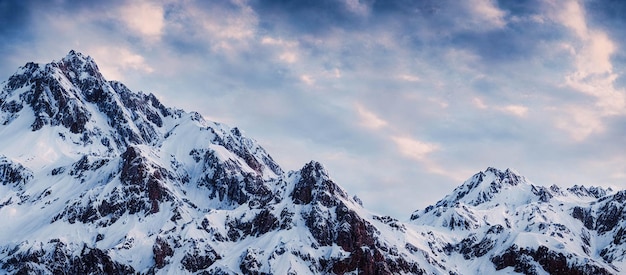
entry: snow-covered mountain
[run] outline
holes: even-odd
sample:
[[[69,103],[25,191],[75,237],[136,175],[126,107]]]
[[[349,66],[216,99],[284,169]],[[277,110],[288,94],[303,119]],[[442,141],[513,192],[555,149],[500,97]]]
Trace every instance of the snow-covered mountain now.
[[[626,270],[626,252],[625,191],[577,186],[565,189],[535,185],[513,171],[490,168],[475,175],[433,206],[417,211],[406,221],[374,214],[332,180],[322,165],[312,160],[297,171],[285,172],[260,145],[237,128],[204,120],[200,114],[166,107],[154,95],[133,92],[119,82],[105,80],[91,57],[72,51],[61,60],[47,64],[28,63],[2,84],[0,94],[0,248],[0,273],[23,274],[154,274],[475,274],[479,273],[572,274],[617,274]]]

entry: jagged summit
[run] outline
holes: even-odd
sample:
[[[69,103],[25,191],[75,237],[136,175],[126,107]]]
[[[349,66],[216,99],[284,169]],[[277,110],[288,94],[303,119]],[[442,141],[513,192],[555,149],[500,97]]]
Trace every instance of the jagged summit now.
[[[65,71],[72,72],[81,78],[92,77],[98,78],[102,78],[102,76],[97,65],[95,61],[91,56],[87,56],[81,53],[74,50],[70,50],[68,54],[59,62],[52,62],[58,64],[61,69]]]
[[[177,111],[165,108],[152,94],[148,95],[132,93],[126,86],[118,82],[109,82],[104,79],[93,59],[71,50],[70,53],[60,61],[43,65],[28,63],[10,78],[0,94],[0,108],[6,112],[5,118],[2,124],[7,124],[19,117],[24,106],[29,106],[35,118],[31,125],[33,131],[41,129],[44,125],[61,126],[69,129],[72,134],[86,133],[91,136],[93,132],[105,130],[109,126],[120,132],[123,139],[118,141],[117,147],[130,143],[151,142],[155,133],[154,126],[161,127],[163,117],[169,116]]]
[[[580,198],[599,198],[611,193],[613,190],[609,188],[605,189],[601,187],[588,187],[575,185],[564,190],[555,185],[548,188],[539,185],[535,185],[523,176],[511,169],[507,169],[503,171],[489,166],[488,168],[475,174],[458,187],[454,189],[452,193],[448,195],[434,205],[427,207],[424,211],[415,211],[414,216],[418,216],[422,213],[426,213],[433,209],[438,208],[454,207],[460,204],[489,208],[496,204],[504,203],[514,205],[524,204],[535,201],[542,202],[547,202],[552,198],[556,196],[567,196],[574,195]]]
[[[586,187],[582,185],[575,185],[571,187],[566,189],[568,192],[581,197],[591,197],[600,198],[608,195],[612,193],[613,193],[613,189],[609,187],[609,188],[604,189],[606,188],[592,186],[590,187]]]
[[[458,203],[462,203],[475,206],[490,201],[500,193],[510,190],[510,192],[522,192],[526,189],[529,189],[532,184],[524,177],[510,169],[507,169],[503,171],[493,167],[489,167],[484,171],[477,173],[467,180],[450,194],[443,199],[436,203],[435,207],[447,207],[452,206]]]
[[[320,163],[310,162],[300,170],[286,173],[256,141],[245,136],[240,129],[205,120],[200,114],[166,107],[153,94],[134,93],[121,83],[104,79],[93,58],[71,50],[61,61],[44,64],[28,63],[2,84],[0,96],[0,219],[11,222],[0,229],[0,269],[10,273],[157,273],[204,272],[212,274],[321,273],[342,273],[358,269],[374,273],[411,272],[421,270],[413,258],[384,255],[381,249],[389,249],[387,243],[378,241],[377,230],[361,205],[331,179]],[[242,251],[239,242],[249,244]],[[251,245],[258,242],[264,246]]]
[[[435,204],[424,209],[416,211],[411,215],[411,219],[419,224],[443,223],[452,228],[463,228],[468,229],[475,228],[485,225],[485,220],[481,221],[466,209],[472,207],[483,211],[490,211],[494,209],[501,209],[505,211],[512,211],[519,207],[523,207],[532,204],[548,203],[554,200],[558,202],[563,201],[588,201],[601,198],[611,193],[613,189],[605,189],[598,187],[573,186],[564,190],[555,185],[548,187],[536,185],[517,173],[510,169],[502,170],[490,167],[485,170],[475,174],[446,196]]]
[[[564,189],[557,186],[545,187],[534,184],[514,171],[489,168],[476,174],[434,205],[414,213],[408,222],[372,213],[331,178],[321,163],[311,161],[298,170],[285,172],[260,145],[237,128],[205,120],[200,114],[167,107],[151,94],[135,93],[121,83],[103,79],[93,58],[71,50],[63,59],[47,64],[26,63],[0,87],[0,218],[0,273],[19,274],[407,274],[616,274],[625,271],[626,239],[626,194],[608,189],[579,186]]]

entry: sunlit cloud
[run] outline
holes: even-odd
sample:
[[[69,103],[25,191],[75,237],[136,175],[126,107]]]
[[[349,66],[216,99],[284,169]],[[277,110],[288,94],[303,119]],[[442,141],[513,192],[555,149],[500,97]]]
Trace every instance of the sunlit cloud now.
[[[481,98],[473,97],[471,102],[474,107],[481,110],[494,109],[497,111],[510,115],[521,117],[526,117],[528,113],[528,107],[521,105],[517,104],[501,105],[496,105],[490,108]]]
[[[562,23],[562,24],[576,32],[579,37],[585,37],[588,35],[587,24],[585,19],[585,15],[582,7],[577,0],[572,0],[568,1],[550,1],[550,3],[556,11],[556,19]]]
[[[110,47],[101,46],[90,49],[90,54],[96,61],[103,76],[109,80],[116,80],[120,81],[125,79],[125,73],[131,71],[139,71],[145,73],[151,73],[155,70],[151,66],[146,63],[145,58],[137,53],[132,52],[130,49],[122,47]]]
[[[419,163],[424,171],[430,174],[441,176],[457,181],[460,181],[467,177],[462,173],[466,171],[450,171],[449,167],[441,164],[430,157],[431,154],[436,152],[441,149],[440,145],[433,143],[426,142],[407,136],[391,136],[391,139],[396,146],[397,149],[400,154]]]
[[[588,138],[591,135],[600,133],[604,131],[605,127],[598,113],[592,110],[571,106],[561,109],[562,114],[556,118],[556,126],[560,129],[570,134],[570,136],[574,141],[581,142]]]
[[[115,17],[122,20],[129,29],[139,35],[149,40],[157,40],[161,37],[165,23],[164,18],[164,10],[162,6],[152,1],[132,1],[119,8],[119,13]]]
[[[418,76],[407,74],[402,74],[397,76],[398,79],[410,82],[416,82],[420,81],[420,78]]]
[[[431,143],[424,142],[410,137],[402,136],[394,136],[391,138],[396,145],[399,153],[405,156],[418,161],[423,161],[429,154],[438,150],[439,146],[435,144]]]
[[[296,41],[291,41],[279,38],[276,38],[268,36],[263,36],[260,41],[260,44],[264,46],[270,47],[273,51],[277,52],[278,59],[283,62],[288,64],[295,63],[299,58],[298,50],[299,43]]]
[[[27,10],[12,10],[0,17],[0,49],[6,53],[0,64],[3,76],[9,76],[26,61],[45,62],[63,57],[71,48],[93,56],[106,78],[121,80],[133,89],[156,93],[165,105],[198,111],[211,119],[240,127],[259,141],[286,169],[298,169],[309,159],[322,160],[340,184],[356,183],[350,193],[377,188],[383,180],[392,190],[389,194],[407,193],[416,198],[414,208],[421,207],[435,199],[415,191],[415,177],[438,184],[430,190],[441,196],[473,173],[490,165],[521,169],[538,184],[616,184],[623,175],[623,149],[617,147],[624,138],[623,123],[626,111],[624,39],[617,35],[626,19],[616,16],[605,18],[601,11],[587,8],[591,2],[546,0],[532,3],[488,0],[450,1],[318,1],[300,2],[228,0],[205,1],[101,1],[84,4],[74,1],[22,1]],[[384,204],[386,197],[376,204],[399,213],[411,213],[405,206]],[[619,160],[589,167],[587,160],[615,159]],[[376,172],[382,160],[385,167],[393,167],[393,172]],[[576,171],[551,175],[574,166]],[[592,1],[594,6],[605,6],[603,2]],[[501,152],[511,152],[513,147],[515,158]]]
[[[469,7],[469,9],[474,16],[474,20],[471,27],[476,28],[485,28],[489,29],[493,28],[496,29],[503,28],[506,24],[505,18],[506,13],[498,8],[495,1],[489,0],[473,0],[465,2]]]
[[[315,84],[315,80],[312,76],[305,74],[304,74],[300,76],[300,81],[308,85],[313,85]]]
[[[604,127],[602,123],[604,117],[609,116],[626,114],[626,91],[615,89],[615,82],[618,76],[614,71],[611,57],[617,49],[615,44],[607,34],[601,30],[589,28],[583,6],[579,1],[568,1],[564,3],[552,3],[556,20],[571,30],[580,43],[576,47],[570,44],[569,51],[575,58],[575,69],[565,77],[564,85],[571,88],[575,91],[592,96],[595,100],[596,105],[581,105],[574,110],[570,107],[567,111],[570,122],[565,122],[563,117],[557,121],[559,127],[571,133],[571,137],[580,142],[592,134],[600,132]]]
[[[370,111],[360,104],[355,104],[356,109],[360,119],[360,125],[367,128],[372,129],[378,129],[383,127],[387,125],[388,123],[384,120],[378,117],[377,115]]]
[[[520,117],[524,117],[526,116],[528,112],[528,108],[524,106],[520,105],[509,105],[498,108],[500,111],[516,116]]]
[[[280,60],[283,61],[287,63],[293,63],[297,61],[298,57],[296,53],[292,52],[283,52],[279,57]]]
[[[475,107],[479,109],[483,109],[483,110],[488,108],[488,106],[484,103],[482,99],[476,97],[472,99],[472,103]]]

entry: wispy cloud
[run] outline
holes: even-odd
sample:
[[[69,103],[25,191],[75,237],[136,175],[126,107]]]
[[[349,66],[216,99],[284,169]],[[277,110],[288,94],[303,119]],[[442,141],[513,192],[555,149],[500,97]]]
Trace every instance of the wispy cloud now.
[[[506,24],[505,18],[506,13],[498,8],[495,1],[491,0],[472,0],[464,2],[469,6],[469,9],[474,18],[470,25],[468,27],[480,29],[496,29],[503,28]]]
[[[91,56],[95,59],[99,66],[102,74],[108,79],[121,81],[124,80],[124,73],[133,70],[145,73],[151,73],[155,70],[151,66],[147,64],[145,58],[137,53],[131,52],[130,48],[122,47],[109,47],[98,46],[89,49]]]
[[[402,74],[397,76],[398,79],[410,82],[416,82],[420,81],[420,78],[418,76],[407,74]]]
[[[200,1],[127,1],[6,1],[0,4],[0,49],[3,53],[0,74],[7,77],[27,61],[45,62],[62,57],[72,48],[93,56],[107,78],[125,81],[132,89],[156,93],[166,104],[200,112],[209,117],[240,126],[264,145],[287,169],[296,169],[311,158],[324,162],[332,175],[356,193],[379,189],[381,181],[391,190],[385,199],[371,193],[372,203],[388,211],[405,213],[433,202],[473,172],[492,165],[519,169],[537,183],[578,184],[618,184],[623,178],[625,155],[622,147],[626,117],[626,54],[623,33],[625,5],[608,5],[602,1],[568,1],[540,0],[527,2],[482,0],[459,1],[365,1],[343,0],[299,1],[248,1],[232,0]],[[408,194],[415,206],[389,206],[384,200],[395,199],[392,194]],[[416,191],[416,183],[429,190],[428,196]],[[413,179],[439,183],[429,186]]]
[[[584,8],[581,2],[572,0],[564,3],[551,3],[555,19],[573,32],[577,41],[569,45],[570,52],[575,58],[574,69],[564,78],[564,85],[571,88],[575,91],[588,95],[595,99],[595,105],[580,105],[575,108],[564,108],[569,119],[561,119],[557,122],[557,126],[571,133],[573,139],[580,141],[586,139],[589,135],[599,132],[604,128],[602,120],[607,116],[626,114],[626,91],[615,88],[615,82],[618,75],[614,72],[611,57],[617,49],[614,43],[603,30],[589,28]],[[570,120],[566,122],[562,120]]]
[[[360,120],[360,125],[367,128],[372,129],[378,129],[387,125],[388,123],[384,120],[378,117],[377,115],[370,111],[360,104],[355,104],[356,110],[358,114],[361,121]]]
[[[424,161],[429,154],[439,149],[439,146],[435,144],[421,141],[416,139],[404,136],[393,136],[392,139],[401,154],[406,156],[412,159],[420,161]]]
[[[506,113],[507,113],[520,117],[524,117],[526,116],[528,112],[528,108],[524,106],[518,105],[505,105],[507,106],[499,107],[499,111],[500,110]]]

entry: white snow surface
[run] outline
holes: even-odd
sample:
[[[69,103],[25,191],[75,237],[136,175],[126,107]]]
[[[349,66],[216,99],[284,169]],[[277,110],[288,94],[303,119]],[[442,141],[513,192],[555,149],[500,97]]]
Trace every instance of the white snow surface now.
[[[62,125],[46,124],[34,131],[35,111],[24,98],[35,87],[28,81],[18,87],[10,87],[10,81],[3,83],[0,101],[0,165],[13,168],[1,171],[0,204],[0,270],[16,272],[3,265],[13,256],[38,250],[52,251],[54,243],[64,243],[70,256],[80,256],[85,247],[101,249],[114,261],[131,267],[138,273],[179,274],[201,272],[247,273],[242,267],[245,261],[258,273],[279,274],[316,274],[333,271],[323,266],[325,261],[348,259],[352,254],[336,243],[322,244],[312,232],[310,214],[316,212],[315,226],[332,230],[351,230],[351,224],[339,222],[338,214],[348,211],[371,226],[376,245],[389,259],[399,259],[414,264],[427,274],[512,274],[520,271],[510,265],[497,270],[492,259],[513,247],[535,250],[542,246],[567,256],[568,264],[591,262],[611,273],[624,271],[624,245],[614,243],[614,236],[623,222],[605,232],[588,228],[572,214],[576,206],[598,215],[603,211],[602,204],[617,195],[611,190],[594,189],[599,196],[584,187],[564,189],[536,185],[511,170],[486,169],[472,177],[432,207],[414,212],[410,220],[402,222],[391,217],[381,217],[364,208],[339,187],[316,191],[311,194],[332,197],[333,204],[326,205],[322,202],[300,203],[291,197],[305,177],[300,171],[283,172],[259,144],[236,128],[205,120],[198,114],[167,108],[168,116],[143,94],[133,94],[147,111],[137,111],[125,105],[123,96],[113,83],[104,81],[99,87],[111,96],[111,106],[121,106],[122,126],[117,127],[97,103],[89,100],[78,81],[99,81],[102,76],[87,69],[97,67],[90,58],[76,53],[72,53],[59,62],[39,66],[34,71],[25,67],[19,69],[15,76],[34,77],[48,74],[72,103],[90,114],[82,132],[74,133]],[[119,196],[129,184],[122,172],[128,161],[122,158],[131,146],[143,165],[140,171],[159,183],[162,198],[158,203],[158,210],[132,213],[127,209],[103,215],[102,203],[126,205],[127,200],[155,201],[143,193],[131,198]],[[227,185],[240,184],[248,198],[240,201],[211,189],[212,180],[218,177],[236,179]],[[198,270],[191,270],[183,265],[186,255],[193,254],[215,258],[213,263]],[[164,257],[164,266],[157,267],[156,249],[159,238],[175,251]],[[280,223],[265,232],[256,217],[266,212]],[[54,114],[62,111],[50,88],[46,85],[43,90]],[[483,239],[489,248],[477,253],[464,251],[459,245],[464,242],[475,248]],[[316,177],[315,186],[323,186],[332,180],[323,168]],[[81,70],[68,72],[60,65],[75,60]],[[17,112],[7,111],[9,102],[19,102],[24,106]],[[119,132],[122,127],[142,138],[138,142]],[[539,263],[531,261],[537,274],[547,273]],[[150,112],[159,114],[161,125],[149,119]],[[254,234],[243,232],[240,224],[249,224]],[[93,218],[80,218],[89,209],[94,209]],[[254,181],[253,189],[246,189],[246,181]],[[10,171],[22,172],[20,178]],[[604,255],[614,255],[611,262]],[[11,183],[11,177],[20,179]]]

